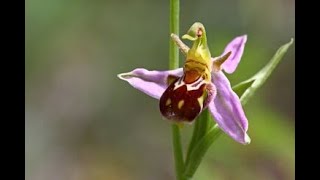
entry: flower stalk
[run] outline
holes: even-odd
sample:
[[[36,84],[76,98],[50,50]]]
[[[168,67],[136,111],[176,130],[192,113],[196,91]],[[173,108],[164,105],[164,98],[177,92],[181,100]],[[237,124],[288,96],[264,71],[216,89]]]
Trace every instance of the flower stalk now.
[[[184,180],[183,175],[184,169],[183,152],[181,142],[180,128],[176,123],[172,124],[172,135],[173,151],[175,163],[175,169],[176,179],[179,180]],[[170,0],[170,33],[173,33],[179,35],[179,22],[180,0]],[[169,69],[173,70],[179,68],[179,50],[172,40],[169,40],[170,44],[169,49]]]

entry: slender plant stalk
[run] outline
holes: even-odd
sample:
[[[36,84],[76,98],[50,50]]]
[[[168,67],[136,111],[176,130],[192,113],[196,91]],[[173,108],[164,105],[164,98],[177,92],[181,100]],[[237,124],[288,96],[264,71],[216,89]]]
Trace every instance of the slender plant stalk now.
[[[179,126],[175,124],[172,125],[172,129],[173,147],[175,163],[175,169],[176,179],[179,180],[184,180],[183,175],[184,170],[183,153],[181,143],[181,139]]]
[[[170,34],[173,33],[179,36],[179,15],[180,7],[179,9],[180,4],[179,0],[170,0]],[[171,39],[170,39],[169,60],[169,67],[170,69],[174,69],[179,68],[179,49]]]
[[[174,152],[175,166],[176,179],[179,180],[184,180],[183,176],[184,168],[183,154],[181,142],[180,130],[178,125],[173,123],[172,128],[173,152]],[[179,4],[180,4],[179,0],[170,0],[170,34],[173,33],[179,35]],[[169,69],[175,69],[179,67],[179,50],[178,48],[170,38],[169,60]]]

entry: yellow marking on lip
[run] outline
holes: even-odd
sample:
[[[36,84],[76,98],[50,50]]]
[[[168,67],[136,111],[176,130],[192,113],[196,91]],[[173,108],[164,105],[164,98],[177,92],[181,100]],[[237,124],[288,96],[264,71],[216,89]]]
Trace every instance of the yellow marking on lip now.
[[[184,104],[184,100],[180,100],[178,103],[178,109],[181,109]]]
[[[169,106],[171,103],[171,99],[169,97],[166,102],[166,106]]]
[[[197,99],[201,109],[203,108],[204,96],[202,96]]]

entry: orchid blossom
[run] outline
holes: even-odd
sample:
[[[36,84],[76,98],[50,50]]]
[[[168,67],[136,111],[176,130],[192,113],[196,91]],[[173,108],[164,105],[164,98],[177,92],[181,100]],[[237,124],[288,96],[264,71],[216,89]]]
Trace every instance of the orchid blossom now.
[[[166,118],[174,122],[181,123],[185,122],[192,123],[201,112],[207,107],[220,128],[227,134],[235,140],[243,144],[250,144],[250,139],[247,134],[248,126],[248,122],[238,96],[232,89],[229,81],[222,71],[223,70],[229,74],[234,72],[242,56],[247,38],[245,35],[237,37],[228,44],[221,56],[213,58],[208,48],[205,27],[200,23],[196,22],[191,27],[187,33],[181,38],[193,41],[191,49],[181,42],[177,35],[171,35],[172,38],[186,56],[186,60],[184,66],[175,70],[157,71],[151,71],[141,68],[137,68],[130,72],[119,74],[118,77],[123,80],[127,81],[130,85],[148,95],[160,101],[159,105],[161,114]]]

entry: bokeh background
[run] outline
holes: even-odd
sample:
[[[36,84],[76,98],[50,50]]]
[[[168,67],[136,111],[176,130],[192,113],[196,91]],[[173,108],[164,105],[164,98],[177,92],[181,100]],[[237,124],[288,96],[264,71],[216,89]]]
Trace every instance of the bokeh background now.
[[[140,67],[162,70],[168,68],[169,30],[169,1],[127,0],[86,0],[26,0],[26,7],[26,138],[26,180],[174,180],[174,170],[172,152],[170,124],[161,117],[158,108],[158,102],[134,89],[125,82],[118,79],[116,75]],[[244,107],[249,121],[249,134],[252,140],[250,145],[244,146],[234,141],[226,135],[222,135],[210,148],[193,179],[244,180],[252,179],[267,180],[289,180],[295,178],[294,138],[295,112],[294,85],[295,49],[293,45],[267,82]],[[195,21],[201,21],[206,27],[211,51],[217,57],[223,50],[225,45],[237,35],[249,34],[243,58],[236,72],[229,76],[232,86],[252,76],[268,62],[279,47],[295,36],[295,17],[294,12],[295,4],[294,0],[213,0],[185,1],[181,0],[180,34],[184,34]],[[192,126],[185,126],[182,133],[185,146],[192,131]]]

